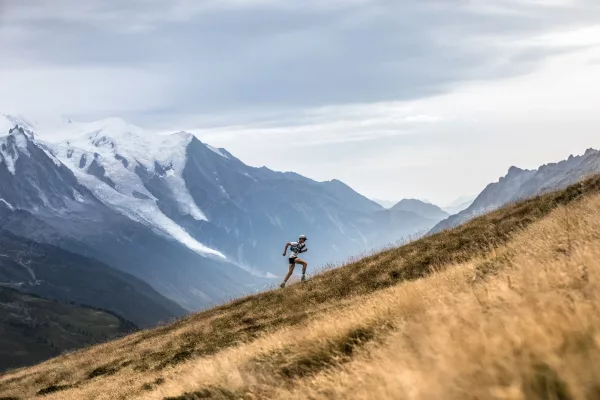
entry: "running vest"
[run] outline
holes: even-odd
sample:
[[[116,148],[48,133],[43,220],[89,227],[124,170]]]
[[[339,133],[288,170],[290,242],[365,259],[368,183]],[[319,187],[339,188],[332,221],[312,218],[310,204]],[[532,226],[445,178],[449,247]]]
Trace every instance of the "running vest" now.
[[[305,243],[301,244],[297,242],[291,242],[290,245],[291,245],[290,249],[291,253],[290,254],[290,258],[292,258],[297,257],[300,253],[306,246],[306,244]]]

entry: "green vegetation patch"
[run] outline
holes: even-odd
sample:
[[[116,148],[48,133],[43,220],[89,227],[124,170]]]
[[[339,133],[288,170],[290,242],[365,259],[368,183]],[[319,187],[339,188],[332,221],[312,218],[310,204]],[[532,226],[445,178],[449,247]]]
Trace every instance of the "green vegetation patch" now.
[[[175,397],[167,397],[163,400],[198,400],[202,399],[221,400],[236,400],[244,397],[236,393],[224,388],[216,387],[208,387],[192,393],[187,393],[183,395]]]
[[[73,385],[51,385],[42,389],[37,392],[37,395],[44,395],[53,393],[69,389],[73,387]]]

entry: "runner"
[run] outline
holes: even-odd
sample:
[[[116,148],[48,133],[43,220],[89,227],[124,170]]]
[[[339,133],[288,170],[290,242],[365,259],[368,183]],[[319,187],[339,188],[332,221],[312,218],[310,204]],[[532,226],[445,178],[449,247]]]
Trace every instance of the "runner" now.
[[[280,286],[281,288],[285,287],[286,283],[291,276],[294,270],[296,264],[302,264],[302,274],[301,281],[305,281],[306,279],[305,275],[307,267],[307,262],[298,257],[298,255],[307,251],[306,243],[307,239],[305,235],[301,235],[298,240],[298,242],[290,242],[286,243],[283,255],[284,257],[286,256],[288,247],[290,248],[289,265],[289,269],[287,274],[284,280]]]

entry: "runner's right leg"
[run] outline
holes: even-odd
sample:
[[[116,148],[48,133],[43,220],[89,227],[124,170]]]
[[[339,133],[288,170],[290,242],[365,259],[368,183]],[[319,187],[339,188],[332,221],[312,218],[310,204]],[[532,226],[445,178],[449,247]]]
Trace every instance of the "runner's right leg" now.
[[[295,264],[291,263],[293,264],[289,264],[289,269],[287,274],[284,279],[283,283],[283,287],[293,273],[295,266]]]

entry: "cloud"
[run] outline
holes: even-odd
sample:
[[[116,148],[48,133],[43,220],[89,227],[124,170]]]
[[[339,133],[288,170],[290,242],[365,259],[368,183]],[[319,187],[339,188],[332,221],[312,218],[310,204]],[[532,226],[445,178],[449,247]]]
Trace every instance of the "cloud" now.
[[[488,2],[449,0],[405,1],[367,0],[302,1],[246,0],[124,0],[119,2],[62,0],[51,2],[31,0],[6,4],[0,12],[0,56],[12,66],[31,66],[64,70],[65,77],[74,69],[112,72],[88,76],[116,93],[133,70],[149,76],[168,77],[163,97],[152,89],[139,90],[139,84],[126,89],[138,93],[142,105],[152,95],[161,115],[234,113],[242,110],[305,109],[337,104],[381,102],[418,99],[452,91],[466,81],[495,79],[527,73],[538,67],[540,62],[556,54],[557,50],[552,44],[528,42],[522,40],[578,24],[595,23],[600,15],[599,7],[588,1],[521,1],[493,0]],[[64,96],[78,91],[84,80],[64,79]],[[29,94],[37,96],[45,87],[26,87]],[[567,42],[560,48],[561,52],[578,49]],[[146,114],[156,115],[157,107],[151,107]],[[15,70],[2,70],[6,77]],[[140,109],[136,103],[125,109]],[[101,106],[97,115],[107,111]]]
[[[596,147],[600,118],[596,108],[600,101],[600,65],[588,61],[600,57],[600,47],[587,47],[579,52],[558,55],[547,62],[534,73],[492,81],[466,83],[452,92],[410,101],[391,102],[322,107],[295,114],[296,118],[274,114],[273,120],[257,120],[244,125],[218,128],[210,127],[195,131],[200,138],[214,145],[225,147],[244,161],[255,166],[266,165],[277,170],[293,170],[319,180],[341,179],[362,193],[379,198],[400,199],[405,197],[428,198],[441,204],[465,193],[478,193],[489,183],[504,175],[511,165],[530,168],[567,158],[569,154],[581,154],[587,147]],[[581,38],[581,42],[573,39],[574,45],[587,42],[585,31],[568,30],[564,37]]]
[[[28,66],[23,68],[5,69],[0,74],[0,86],[2,90],[0,97],[0,109],[8,113],[21,113],[25,110],[27,114],[37,116],[53,116],[67,114],[95,117],[99,114],[110,115],[145,113],[161,105],[168,92],[168,82],[164,77],[143,71],[127,68],[105,68],[42,67]]]
[[[310,109],[294,113],[294,118],[290,117],[285,118],[279,113],[269,120],[261,120],[237,126],[208,127],[204,129],[189,129],[190,126],[202,124],[202,120],[187,123],[182,129],[194,132],[204,140],[226,146],[230,142],[243,141],[250,147],[288,147],[288,140],[293,142],[295,148],[301,149],[319,146],[353,142],[369,142],[390,137],[411,135],[424,125],[439,123],[445,120],[445,117],[415,112],[410,106],[396,102],[389,103],[361,104],[346,106],[332,106]]]

